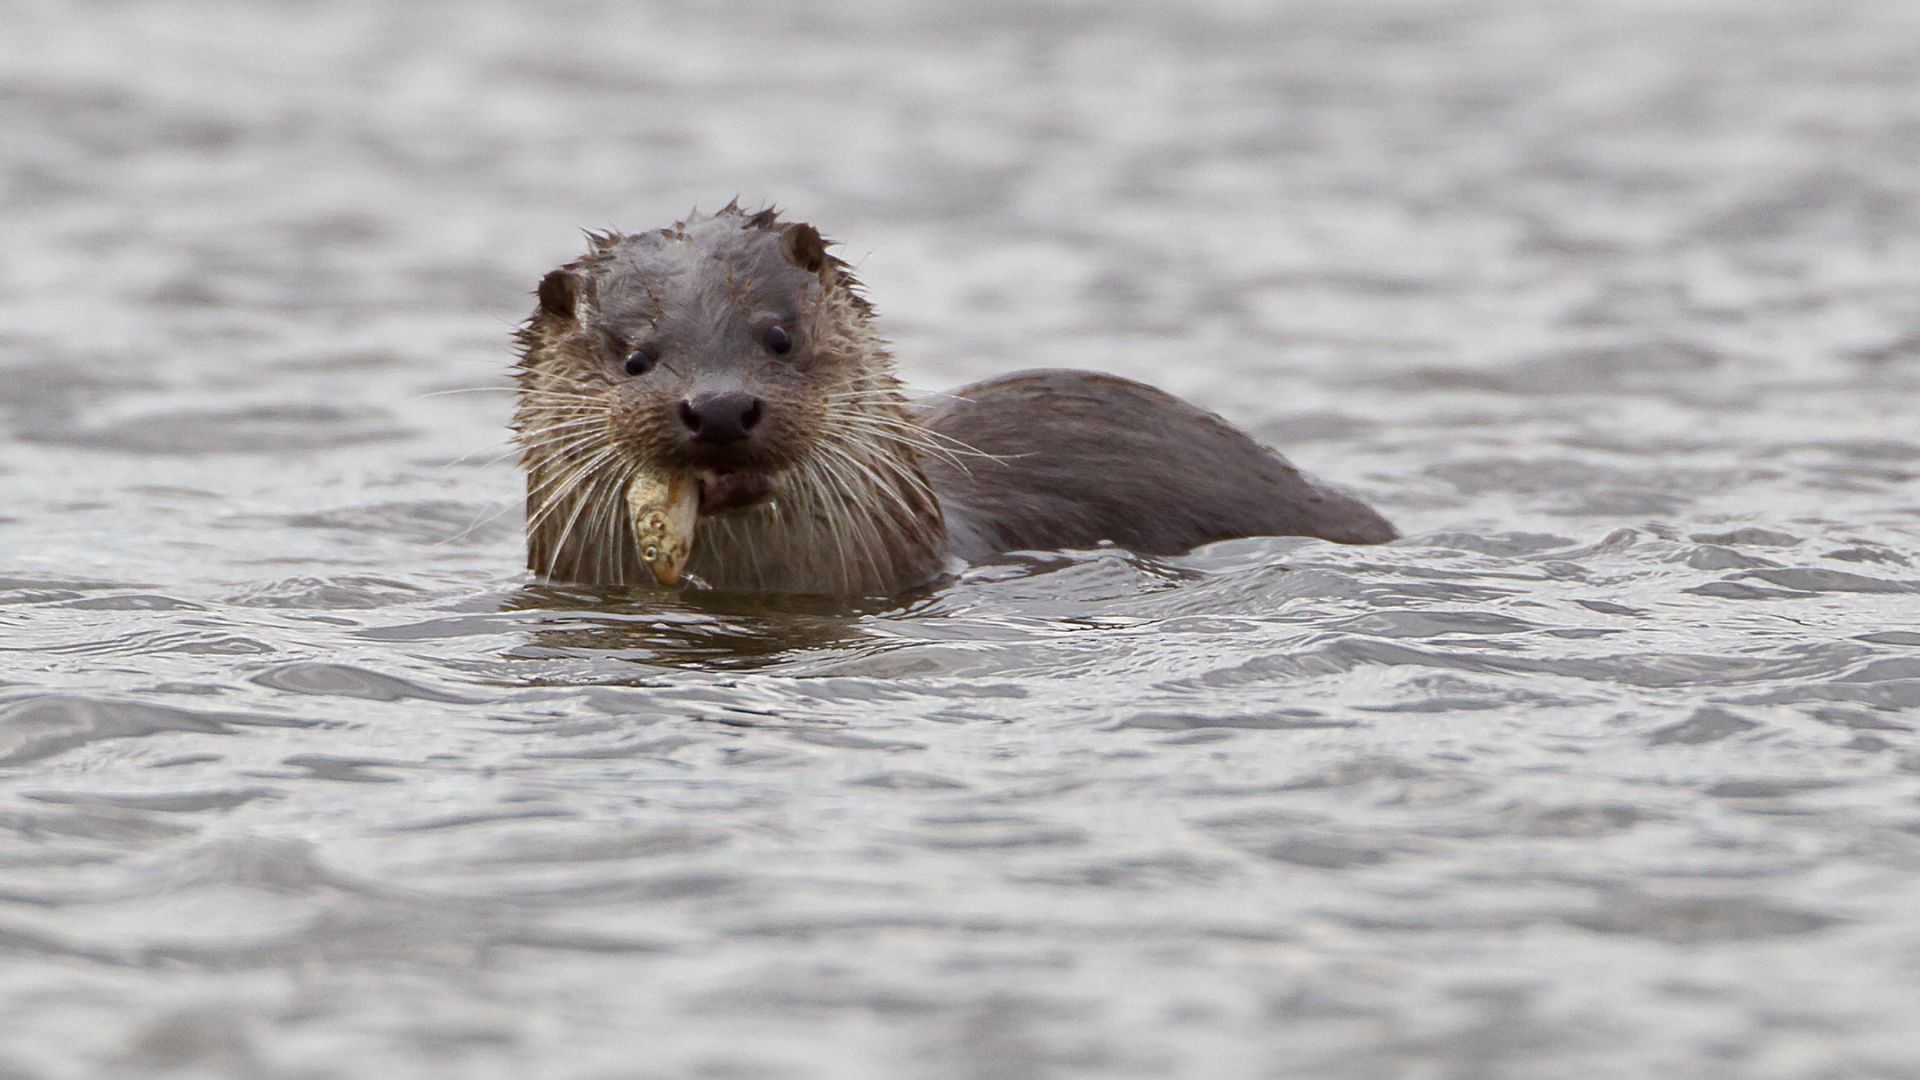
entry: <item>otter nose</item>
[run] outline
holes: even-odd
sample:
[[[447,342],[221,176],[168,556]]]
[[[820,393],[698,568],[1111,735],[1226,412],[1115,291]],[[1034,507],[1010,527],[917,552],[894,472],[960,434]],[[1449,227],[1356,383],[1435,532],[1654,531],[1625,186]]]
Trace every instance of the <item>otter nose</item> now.
[[[717,446],[745,440],[761,420],[762,404],[759,398],[743,392],[704,393],[684,400],[679,404],[679,415],[694,441]]]

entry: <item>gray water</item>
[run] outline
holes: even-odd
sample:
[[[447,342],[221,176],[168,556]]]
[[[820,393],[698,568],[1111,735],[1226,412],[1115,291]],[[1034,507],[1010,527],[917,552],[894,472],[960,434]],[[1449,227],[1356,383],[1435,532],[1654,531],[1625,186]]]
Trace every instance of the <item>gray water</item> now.
[[[1918,1077],[1920,1049],[1920,7],[1909,3],[1542,3],[881,4],[55,3],[9,4],[0,39],[0,1066],[3,1077],[1279,1078]],[[1156,561],[1112,551],[1013,555],[926,594],[858,607],[543,587],[521,572],[516,472],[505,448],[507,338],[540,274],[579,250],[579,227],[649,228],[735,196],[777,202],[847,243],[913,384],[936,388],[1023,366],[1090,366],[1152,381],[1216,409],[1391,515],[1409,538],[1384,549],[1259,538]]]

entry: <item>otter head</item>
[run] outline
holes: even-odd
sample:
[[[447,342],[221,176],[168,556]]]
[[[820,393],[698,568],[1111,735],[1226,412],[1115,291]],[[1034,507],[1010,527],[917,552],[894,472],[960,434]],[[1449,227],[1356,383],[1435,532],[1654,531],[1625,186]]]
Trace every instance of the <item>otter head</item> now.
[[[743,569],[718,563],[726,539],[753,540],[719,524],[781,502],[822,506],[823,486],[843,488],[876,472],[869,457],[902,454],[887,426],[905,423],[890,356],[870,329],[871,311],[849,270],[810,224],[781,221],[772,209],[749,214],[731,204],[719,212],[642,234],[589,234],[590,251],[540,280],[536,310],[519,332],[521,396],[515,419],[528,471],[529,552],[532,568],[552,576],[609,583],[635,580],[629,542],[620,534],[620,487],[643,471],[696,477],[701,527],[695,557],[709,581]],[[919,477],[909,452],[903,469]]]
[[[772,496],[776,475],[807,458],[836,395],[854,390],[883,358],[849,347],[869,314],[842,262],[828,255],[823,237],[807,223],[780,223],[771,210],[747,216],[732,206],[716,215],[630,236],[594,234],[588,255],[543,277],[531,326],[545,342],[552,372],[604,397],[608,438],[627,462],[700,476],[703,513],[737,511]]]

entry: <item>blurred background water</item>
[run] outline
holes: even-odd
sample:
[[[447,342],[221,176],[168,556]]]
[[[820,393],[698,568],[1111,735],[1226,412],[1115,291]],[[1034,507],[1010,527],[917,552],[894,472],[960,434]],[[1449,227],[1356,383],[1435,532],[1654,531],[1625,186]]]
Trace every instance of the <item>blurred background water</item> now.
[[[441,3],[14,0],[0,46],[0,1076],[859,1078],[1498,1077],[1920,1077],[1920,370],[1920,8],[1906,2],[1016,3]],[[1394,517],[1409,539],[1375,550],[1263,538],[1156,561],[1110,551],[1015,556],[891,605],[647,596],[541,586],[520,572],[518,478],[505,452],[507,338],[540,274],[578,251],[580,227],[649,228],[734,197],[778,203],[846,242],[913,383],[932,389],[1028,365],[1090,366],[1152,381],[1219,411]]]

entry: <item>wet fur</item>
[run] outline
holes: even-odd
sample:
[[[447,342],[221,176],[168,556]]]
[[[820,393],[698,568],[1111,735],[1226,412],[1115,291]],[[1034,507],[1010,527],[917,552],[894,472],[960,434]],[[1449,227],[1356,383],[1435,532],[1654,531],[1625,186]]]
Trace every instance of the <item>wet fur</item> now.
[[[515,428],[527,474],[528,566],[549,578],[615,585],[652,584],[636,550],[623,491],[640,469],[690,469],[672,408],[693,389],[740,388],[764,400],[767,419],[752,441],[750,467],[776,472],[779,492],[771,503],[698,521],[688,573],[719,589],[852,594],[889,594],[934,578],[950,558],[979,559],[1008,549],[1082,547],[1108,540],[1146,553],[1171,553],[1235,535],[1295,534],[1363,544],[1393,539],[1393,528],[1361,503],[1317,485],[1221,419],[1147,386],[1111,376],[1065,370],[1018,373],[960,389],[929,410],[907,399],[856,280],[812,227],[732,206],[642,235],[589,234],[589,252],[542,279],[537,310],[516,333],[521,352]],[[772,312],[792,327],[800,342],[790,363],[773,361],[755,350],[755,320]],[[659,368],[640,376],[625,375],[620,358],[638,341],[659,346]]]
[[[1323,487],[1219,417],[1146,385],[1106,374],[1066,370],[1037,370],[1011,374],[961,388],[924,418],[928,428],[990,456],[928,462],[928,471],[947,511],[950,546],[960,558],[977,559],[1005,550],[1085,547],[1106,539],[1146,554],[1175,554],[1214,540],[1257,535],[1306,535],[1355,544],[1382,543],[1397,535],[1385,519],[1350,496]]]

